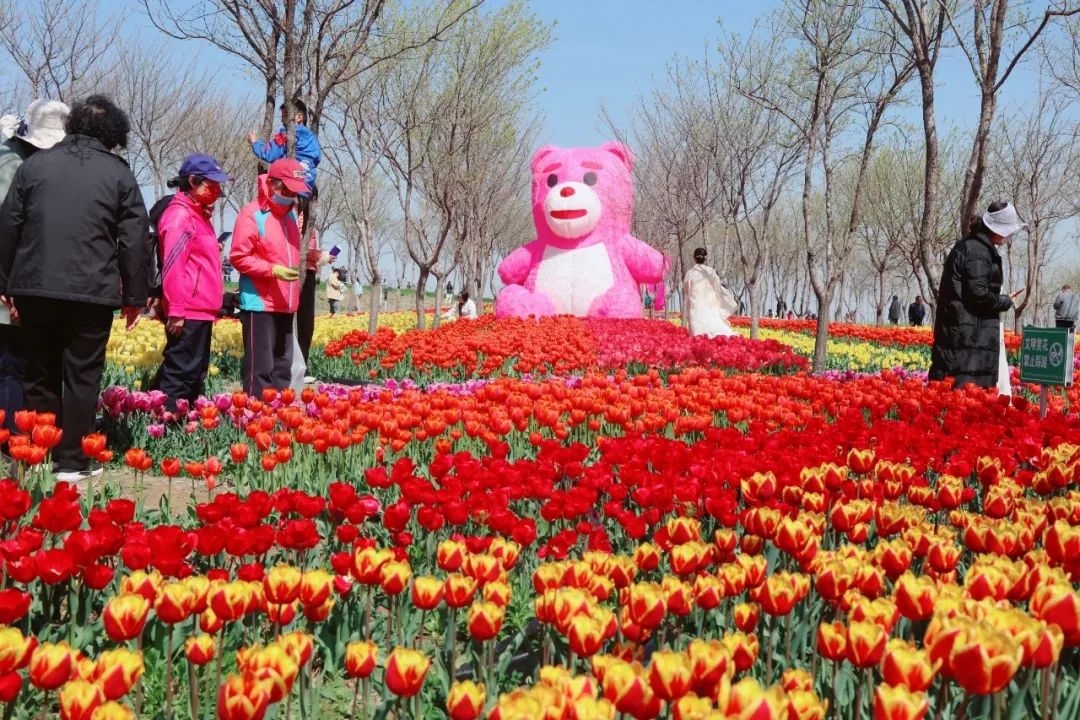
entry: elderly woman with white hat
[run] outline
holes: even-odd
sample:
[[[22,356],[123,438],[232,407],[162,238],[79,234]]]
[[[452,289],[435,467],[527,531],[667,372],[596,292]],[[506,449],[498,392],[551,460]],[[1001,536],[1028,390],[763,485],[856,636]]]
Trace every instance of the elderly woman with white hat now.
[[[0,203],[5,198],[19,165],[38,150],[50,148],[65,137],[64,124],[70,110],[63,102],[38,99],[30,104],[23,118],[4,116],[0,121],[4,134],[0,147]],[[0,410],[5,411],[5,427],[14,432],[14,413],[25,406],[22,385],[26,362],[19,341],[19,328],[13,324],[11,308],[0,303]]]
[[[1004,342],[1004,328],[999,317],[1013,306],[1013,300],[1023,289],[1010,296],[1001,294],[1003,283],[1002,259],[997,247],[1007,244],[1012,236],[1026,227],[1011,203],[994,202],[971,226],[966,236],[956,243],[946,258],[937,300],[930,380],[941,380],[952,376],[955,389],[971,384],[987,388],[997,387],[1001,395],[1011,394]]]

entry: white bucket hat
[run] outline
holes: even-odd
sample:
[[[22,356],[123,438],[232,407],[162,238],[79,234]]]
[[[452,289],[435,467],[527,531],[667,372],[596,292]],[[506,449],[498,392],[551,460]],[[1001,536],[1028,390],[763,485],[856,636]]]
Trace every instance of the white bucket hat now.
[[[71,109],[61,101],[37,99],[33,101],[28,107],[21,126],[16,134],[24,141],[41,149],[46,149],[50,148],[66,136],[65,123]]]
[[[986,211],[982,217],[983,222],[990,231],[997,235],[1007,238],[1026,228],[1026,223],[1022,221],[1011,203],[1007,203],[1005,207],[995,212]]]

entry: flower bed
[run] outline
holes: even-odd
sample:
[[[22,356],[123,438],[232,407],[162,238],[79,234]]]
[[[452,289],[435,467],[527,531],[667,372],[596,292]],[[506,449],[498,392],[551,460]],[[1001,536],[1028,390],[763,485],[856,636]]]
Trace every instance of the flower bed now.
[[[1080,418],[1063,412],[1080,400],[1078,389],[1052,396],[1050,417],[1039,419],[1028,387],[1010,401],[973,387],[957,393],[909,371],[867,373],[865,368],[904,351],[896,346],[877,356],[846,355],[848,366],[817,377],[804,373],[805,361],[776,342],[692,340],[675,325],[660,323],[557,320],[455,323],[434,332],[353,334],[327,354],[379,383],[361,387],[329,385],[256,397],[222,392],[170,416],[160,395],[114,386],[101,397],[106,433],[83,439],[84,453],[111,465],[104,478],[80,490],[54,482],[43,466],[60,436],[49,416],[21,413],[6,448],[18,464],[14,478],[0,481],[0,707],[19,720],[57,712],[66,720],[172,716],[183,718],[605,718],[893,718],[1075,715],[1080,703]],[[149,508],[139,490],[152,480],[192,493],[185,505],[174,491]]]
[[[433,331],[393,332],[381,329],[371,336],[359,330],[348,333],[338,341],[325,345],[326,358],[342,360],[334,366],[339,374],[356,372],[371,377],[401,377],[411,373],[450,378],[485,377],[497,374],[568,374],[587,370],[626,367],[673,369],[690,366],[722,367],[730,370],[784,372],[806,368],[805,360],[777,342],[755,342],[741,338],[691,338],[684,329],[661,321],[582,319],[566,316],[533,320],[505,319],[483,316],[475,321],[449,323]]]

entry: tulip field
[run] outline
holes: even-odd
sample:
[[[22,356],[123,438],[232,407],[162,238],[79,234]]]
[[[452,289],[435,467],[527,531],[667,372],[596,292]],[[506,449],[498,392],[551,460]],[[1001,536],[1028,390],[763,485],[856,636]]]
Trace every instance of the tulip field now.
[[[1014,379],[1014,396],[928,383],[929,330],[835,325],[827,373],[808,373],[813,327],[800,321],[765,321],[761,338],[690,338],[678,324],[661,320],[496,320],[489,315],[420,332],[402,315],[390,315],[372,336],[363,315],[320,319],[310,368],[320,384],[250,397],[236,390],[240,328],[228,320],[218,324],[206,397],[171,414],[149,383],[162,343],[159,324],[113,334],[99,432],[82,439],[84,453],[107,466],[102,476],[79,488],[52,480],[46,459],[60,437],[53,418],[22,411],[2,439],[15,463],[0,492],[0,710],[3,720],[256,719],[772,720],[1080,717],[1080,425],[1077,390],[1052,393],[1048,417],[1039,419],[1037,390]],[[151,480],[171,489],[154,502],[142,490]]]

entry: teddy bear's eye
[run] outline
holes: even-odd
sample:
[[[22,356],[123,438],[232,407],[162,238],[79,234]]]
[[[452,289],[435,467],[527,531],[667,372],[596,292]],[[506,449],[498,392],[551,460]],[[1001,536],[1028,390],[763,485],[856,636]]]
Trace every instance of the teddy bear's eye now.
[[[547,180],[547,184],[549,188],[553,187],[558,184],[559,180],[556,174],[553,173],[548,176]]]
[[[597,181],[597,175],[593,172],[588,172],[584,174],[583,180],[586,185],[591,186],[595,185]]]

